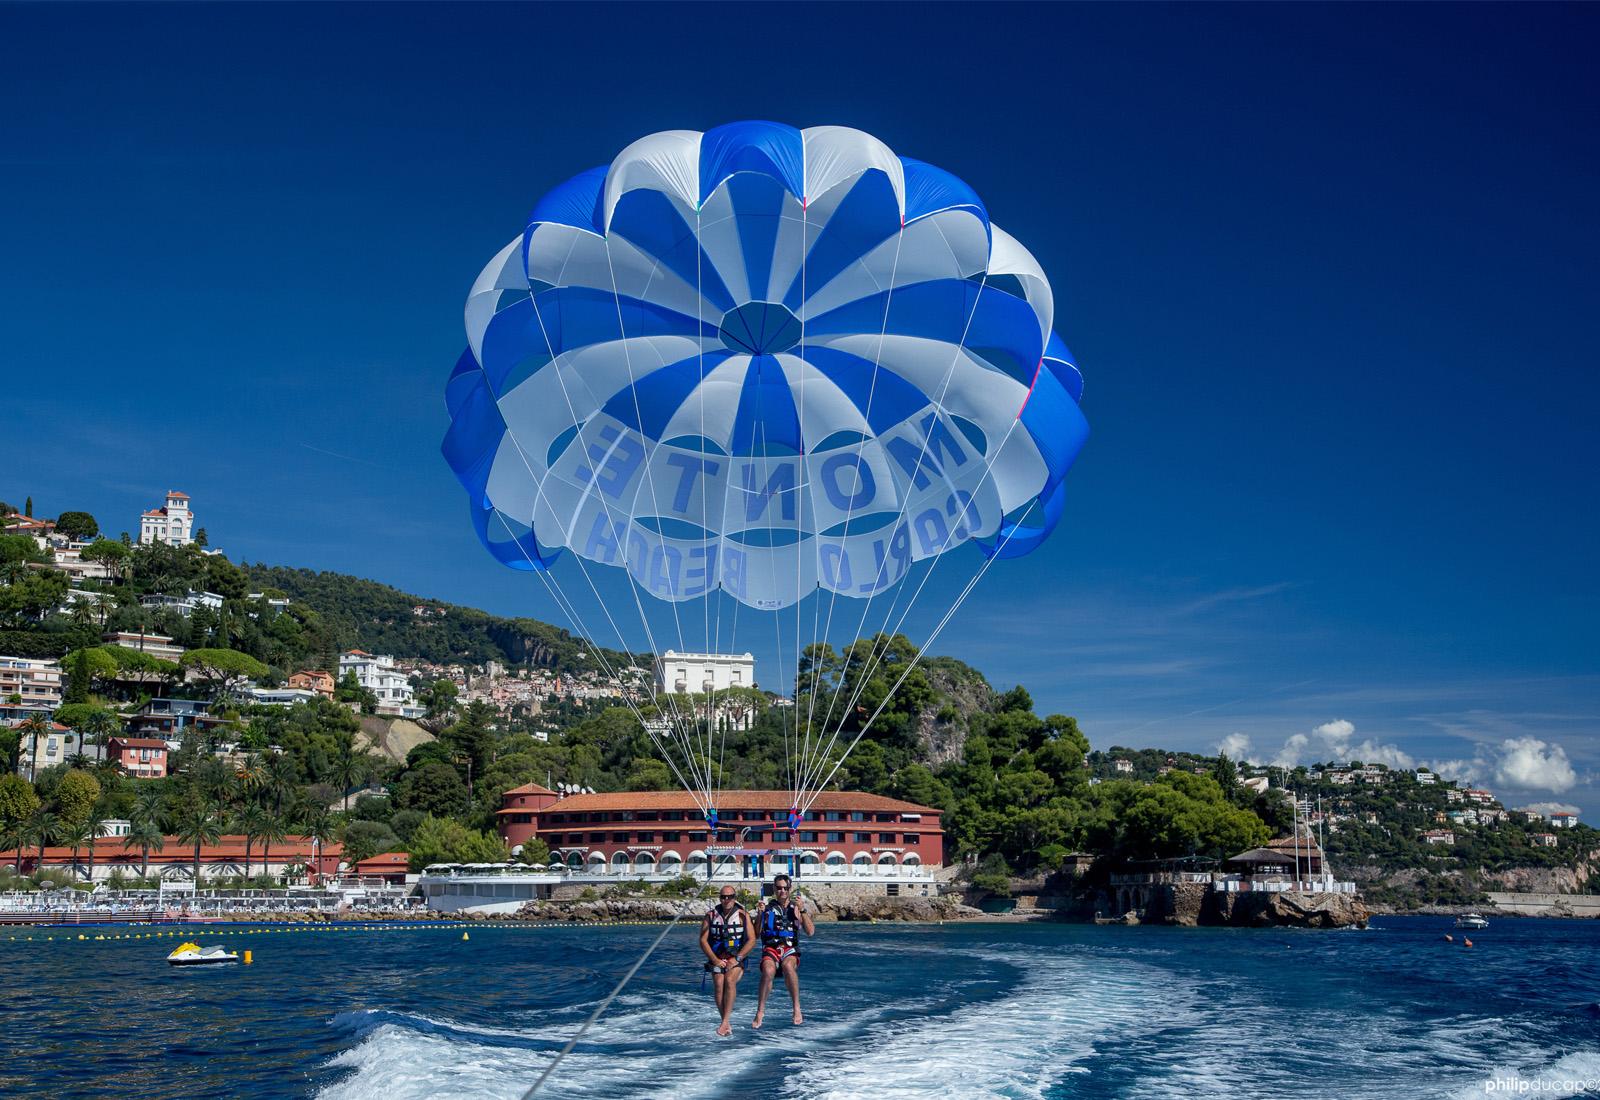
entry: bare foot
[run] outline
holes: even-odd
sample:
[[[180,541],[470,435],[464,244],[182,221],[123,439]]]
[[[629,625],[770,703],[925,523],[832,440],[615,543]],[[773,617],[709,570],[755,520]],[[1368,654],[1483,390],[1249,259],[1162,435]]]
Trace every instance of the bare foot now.
[[[725,1037],[731,1035],[731,1025],[725,1019],[716,1030],[716,1035]]]
[[[794,1025],[799,1025],[803,1024],[803,1016],[800,1010],[796,1009],[793,1014],[792,1021]]]
[[[752,1022],[751,1027],[753,1029],[760,1029],[762,1025],[764,1012],[759,1010]]]

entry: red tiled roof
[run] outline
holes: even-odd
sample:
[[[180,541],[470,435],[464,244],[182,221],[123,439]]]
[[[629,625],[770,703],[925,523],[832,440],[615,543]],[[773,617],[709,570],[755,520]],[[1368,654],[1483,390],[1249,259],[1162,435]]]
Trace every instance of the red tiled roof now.
[[[189,499],[188,494],[178,491],[169,491],[166,495],[170,498],[174,498]]]
[[[356,872],[392,870],[406,870],[409,865],[409,853],[399,852],[381,853],[358,862],[355,866]]]
[[[682,790],[572,795],[562,799],[546,812],[645,810],[699,810],[695,800]],[[811,805],[812,810],[857,810],[940,815],[941,810],[864,792],[823,792],[816,795]],[[793,799],[792,792],[780,790],[726,790],[717,793],[714,800],[718,810],[786,810]]]
[[[345,656],[371,656],[372,654],[359,649],[353,649],[345,652]]]
[[[108,739],[108,745],[116,744],[129,748],[159,748],[165,750],[167,746],[165,742],[159,739],[147,738],[123,737],[119,736]]]
[[[505,791],[504,795],[520,794],[553,795],[557,793],[537,783],[530,783]]]
[[[244,862],[245,838],[241,835],[222,835],[216,844],[201,846],[201,863]],[[137,863],[143,859],[142,849],[124,837],[101,837],[96,842],[96,862],[128,860]],[[271,844],[269,853],[275,863],[283,859],[295,862],[306,862],[312,860],[312,839],[304,836],[292,836]],[[181,842],[176,836],[165,836],[163,851],[150,850],[151,863],[193,863],[194,844]],[[71,860],[71,846],[46,846],[44,861],[48,864]],[[342,856],[344,846],[333,840],[320,845],[324,861]],[[257,863],[261,860],[262,844],[258,837],[251,845],[251,861]],[[37,858],[37,846],[24,849],[23,859]],[[8,854],[0,852],[0,863],[15,860],[15,850]],[[79,862],[87,862],[87,845],[79,849]]]
[[[165,508],[161,509],[152,510],[142,513],[142,517],[165,517],[166,513]]]

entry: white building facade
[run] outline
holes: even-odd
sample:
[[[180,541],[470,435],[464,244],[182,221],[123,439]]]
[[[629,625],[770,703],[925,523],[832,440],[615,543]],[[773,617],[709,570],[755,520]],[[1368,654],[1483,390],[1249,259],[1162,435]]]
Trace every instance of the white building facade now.
[[[0,656],[0,702],[8,701],[14,696],[18,697],[23,708],[52,711],[62,703],[64,677],[58,661],[7,656]]]
[[[175,546],[189,545],[194,541],[192,536],[193,518],[187,494],[177,491],[168,491],[164,507],[143,513],[141,517],[139,541],[143,546],[160,542]]]
[[[341,679],[348,673],[354,673],[358,683],[377,697],[377,712],[385,714],[393,714],[414,718],[424,713],[426,709],[415,705],[414,693],[406,674],[396,668],[394,658],[387,655],[375,655],[358,650],[353,650],[340,655],[339,674]]]
[[[670,694],[703,694],[735,688],[753,688],[755,661],[752,653],[726,654],[683,652],[667,650],[656,661],[657,691]]]

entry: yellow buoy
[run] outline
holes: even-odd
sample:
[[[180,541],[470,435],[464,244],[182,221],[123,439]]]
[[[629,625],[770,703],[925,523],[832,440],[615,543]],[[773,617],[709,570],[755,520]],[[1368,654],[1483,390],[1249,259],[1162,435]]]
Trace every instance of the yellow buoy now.
[[[243,953],[243,961],[246,966],[252,964],[253,960],[252,952],[246,949]]]
[[[464,931],[462,937],[462,941],[465,942],[469,940],[469,933]]]

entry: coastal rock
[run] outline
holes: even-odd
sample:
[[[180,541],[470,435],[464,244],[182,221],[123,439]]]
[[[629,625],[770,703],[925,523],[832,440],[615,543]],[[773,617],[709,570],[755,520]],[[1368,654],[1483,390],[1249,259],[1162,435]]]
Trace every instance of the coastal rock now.
[[[1368,910],[1357,894],[1307,894],[1287,892],[1213,895],[1230,903],[1216,906],[1226,918],[1219,922],[1237,926],[1260,927],[1292,927],[1319,928],[1366,927],[1369,916]]]

